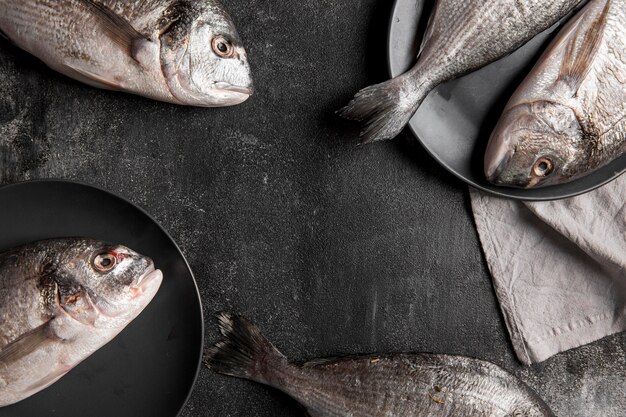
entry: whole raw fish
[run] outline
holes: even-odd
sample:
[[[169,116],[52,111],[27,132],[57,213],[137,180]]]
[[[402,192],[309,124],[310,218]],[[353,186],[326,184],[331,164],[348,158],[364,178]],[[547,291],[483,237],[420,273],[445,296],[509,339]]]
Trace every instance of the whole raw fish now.
[[[290,395],[304,405],[311,417],[444,417],[448,416],[505,417],[554,416],[543,401],[521,381],[497,366],[490,363],[465,357],[427,354],[377,355],[313,361],[302,366],[291,363],[263,336],[258,328],[242,317],[222,313],[219,317],[220,329],[226,339],[207,351],[205,362],[209,368],[224,374],[248,379],[275,387]]]
[[[365,122],[366,126],[361,134],[363,143],[393,138],[401,132],[431,90],[440,84],[481,68],[501,58],[517,49],[536,35],[550,27],[574,8],[582,0],[437,0],[415,66],[404,74],[384,83],[368,87],[360,91],[349,104],[338,112],[342,117]]]
[[[38,242],[0,254],[0,407],[15,403],[36,393],[54,383],[74,367],[112,339],[140,314],[157,293],[163,278],[161,271],[155,270],[152,260],[124,247],[87,239],[58,239]]]
[[[495,184],[520,187],[536,187],[567,182],[585,175],[607,164],[626,152],[626,0],[592,0],[560,33],[510,100],[490,140],[485,158],[486,177]]]
[[[126,91],[158,100],[178,104],[208,107],[235,105],[245,101],[252,93],[252,82],[246,53],[232,21],[220,3],[215,0],[155,0],[133,1],[109,0],[0,0],[0,32],[21,48],[38,57],[53,69],[82,82],[101,88]]]

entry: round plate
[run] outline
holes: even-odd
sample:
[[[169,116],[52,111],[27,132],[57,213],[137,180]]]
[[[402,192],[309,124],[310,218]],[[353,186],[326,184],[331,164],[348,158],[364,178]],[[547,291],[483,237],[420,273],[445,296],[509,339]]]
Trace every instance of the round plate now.
[[[590,191],[616,178],[626,171],[626,154],[608,165],[587,176],[566,184],[528,190],[493,186],[484,177],[483,160],[488,139],[508,100],[519,84],[529,72],[559,24],[549,30],[537,36],[523,47],[505,58],[469,75],[441,85],[428,96],[410,122],[410,129],[426,149],[439,163],[456,176],[474,187],[498,195],[521,200],[552,200],[570,197]],[[414,64],[426,23],[423,14],[430,14],[433,0],[396,0],[392,14],[389,36],[388,59],[390,75],[395,77],[405,72]]]
[[[164,230],[145,212],[128,202],[107,192],[89,186],[60,181],[34,181],[0,188],[0,204],[2,215],[0,219],[0,252],[41,239],[64,237],[89,237],[127,246],[153,259],[156,267],[164,272],[164,281],[157,295],[146,309],[127,328],[108,344],[96,352],[50,387],[14,405],[0,408],[0,417],[90,416],[97,417],[177,416],[186,402],[199,371],[203,345],[203,318],[199,294],[195,281],[187,263],[177,246]]]

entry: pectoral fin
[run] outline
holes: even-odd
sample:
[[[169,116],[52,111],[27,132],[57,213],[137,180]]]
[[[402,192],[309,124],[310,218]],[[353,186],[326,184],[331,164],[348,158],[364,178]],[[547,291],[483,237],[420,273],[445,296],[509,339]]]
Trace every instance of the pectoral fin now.
[[[10,343],[0,350],[0,363],[9,363],[20,359],[30,354],[53,340],[57,339],[50,329],[50,320],[40,326],[22,335],[12,342]]]
[[[93,326],[97,318],[98,313],[86,290],[81,288],[81,290],[71,294],[62,295],[60,298],[60,305],[67,315],[68,315],[73,319],[83,324]]]
[[[134,58],[134,52],[137,48],[137,44],[142,42],[149,41],[146,36],[137,31],[129,22],[104,5],[92,0],[79,0],[92,14],[100,26],[106,36],[121,48],[127,52],[129,56]]]
[[[588,74],[594,62],[603,39],[609,11],[613,0],[607,0],[604,8],[601,14],[592,22],[590,26],[580,25],[578,29],[572,33],[571,37],[567,45],[564,59],[562,63],[559,75],[559,80],[564,81],[573,90],[574,96]]]

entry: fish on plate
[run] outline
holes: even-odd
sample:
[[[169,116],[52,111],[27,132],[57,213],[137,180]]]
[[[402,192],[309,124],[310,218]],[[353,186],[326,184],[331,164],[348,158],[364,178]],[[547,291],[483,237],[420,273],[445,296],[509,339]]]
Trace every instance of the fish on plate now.
[[[337,113],[344,118],[364,122],[365,126],[360,136],[364,143],[393,138],[399,134],[431,91],[440,84],[454,79],[481,68],[516,50],[536,35],[552,26],[577,6],[582,0],[496,0],[492,1],[476,0],[437,0],[415,64],[409,71],[389,81],[360,90],[349,104]]]
[[[156,295],[163,278],[161,271],[155,268],[152,260],[123,246],[107,244],[96,240],[71,238],[40,241],[0,254],[0,407],[18,402],[48,387],[97,350],[109,342],[140,314]]]
[[[591,0],[567,26],[561,31],[508,103],[490,139],[485,157],[485,173],[489,181],[498,185],[529,188],[565,183],[589,174],[626,153],[626,0]]]
[[[100,88],[124,91],[169,103],[205,107],[229,106],[243,103],[253,92],[251,73],[244,47],[232,20],[217,0],[156,0],[134,1],[108,0],[0,0],[0,33],[21,48],[37,57],[53,69],[79,81]]]
[[[373,355],[317,360],[301,365],[293,364],[264,337],[258,328],[243,317],[223,313],[218,316],[220,329],[226,340],[220,342],[206,352],[205,364],[218,373],[248,379],[277,388],[291,396],[303,405],[311,417],[383,417],[392,416],[413,417],[444,416],[505,417],[530,417],[553,416],[547,405],[524,383],[498,366],[484,361],[458,356],[426,354]]]

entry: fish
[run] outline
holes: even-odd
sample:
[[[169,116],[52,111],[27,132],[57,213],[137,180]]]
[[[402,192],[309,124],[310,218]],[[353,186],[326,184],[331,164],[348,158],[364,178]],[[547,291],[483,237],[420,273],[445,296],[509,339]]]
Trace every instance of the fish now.
[[[431,354],[370,355],[315,360],[301,365],[292,363],[265,338],[258,327],[243,317],[227,313],[219,313],[218,318],[221,333],[226,338],[205,352],[204,365],[218,373],[250,380],[277,388],[294,398],[305,407],[310,417],[386,417],[390,416],[419,417],[473,416],[478,417],[526,417],[555,416],[539,396],[520,380],[500,367],[485,361],[459,356]]]
[[[549,28],[580,4],[582,0],[496,0],[492,1],[476,0],[437,0],[419,51],[415,65],[405,73],[388,81],[368,87],[358,92],[348,105],[338,111],[339,116],[364,123],[364,127],[360,135],[362,144],[395,138],[408,123],[428,94],[437,86],[477,70],[510,54],[538,34]]]
[[[490,138],[485,155],[484,165],[486,178],[496,185],[525,188],[535,188],[570,182],[593,172],[626,153],[626,2],[622,0],[592,0],[561,31],[511,98]]]
[[[0,0],[0,33],[20,48],[37,57],[55,71],[94,87],[131,93],[168,103],[201,107],[217,107],[237,105],[247,100],[253,93],[253,84],[247,54],[231,18],[221,4],[215,0],[149,0],[139,1],[105,0]]]
[[[152,260],[125,247],[85,238],[66,238],[40,241],[19,247],[0,254],[0,407],[14,404],[52,385],[77,365],[114,338],[143,311],[157,293],[163,279],[163,273],[155,268]]]

